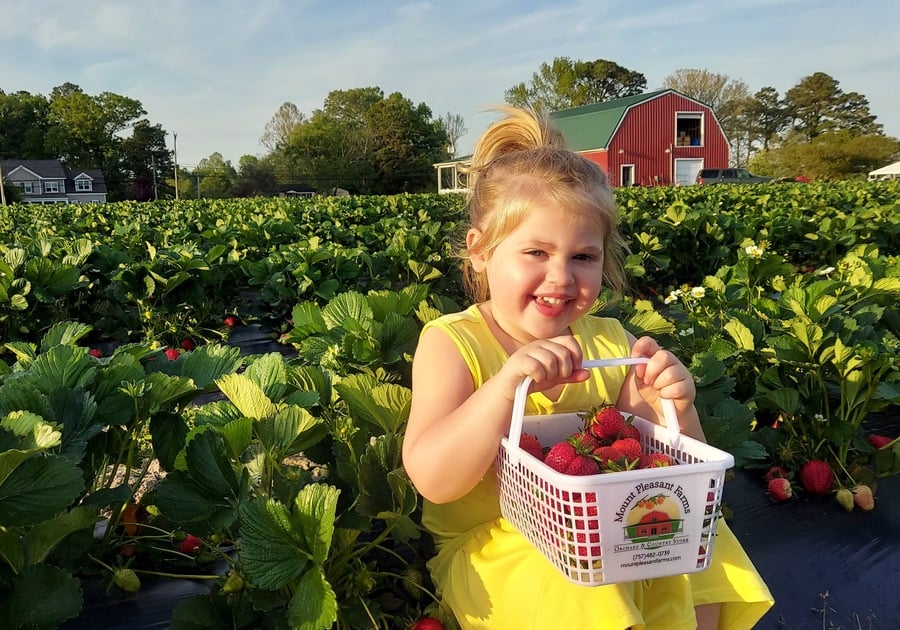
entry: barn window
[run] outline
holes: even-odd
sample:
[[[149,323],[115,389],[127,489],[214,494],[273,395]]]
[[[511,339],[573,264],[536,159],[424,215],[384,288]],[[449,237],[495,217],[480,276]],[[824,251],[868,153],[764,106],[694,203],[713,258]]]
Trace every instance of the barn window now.
[[[703,117],[702,113],[688,112],[678,112],[676,115],[676,146],[699,146],[703,145]]]

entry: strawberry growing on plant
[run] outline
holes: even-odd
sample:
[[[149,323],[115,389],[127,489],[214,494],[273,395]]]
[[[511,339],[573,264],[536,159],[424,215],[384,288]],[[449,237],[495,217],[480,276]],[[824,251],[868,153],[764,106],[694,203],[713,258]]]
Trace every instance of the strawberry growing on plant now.
[[[234,315],[229,315],[224,318],[224,323],[226,327],[231,328],[240,324],[240,321],[238,317]]]
[[[97,358],[101,358],[102,356],[102,352],[97,348],[91,348],[89,352],[90,356]]]
[[[875,434],[871,434],[867,436],[867,440],[872,447],[876,449],[881,449],[892,443],[895,439],[882,435]]]
[[[172,361],[176,360],[180,356],[180,352],[175,348],[167,348],[165,351],[165,355],[168,360]]]
[[[804,464],[800,469],[799,474],[801,484],[806,491],[813,495],[824,496],[831,492],[835,482],[835,476],[829,464],[823,460],[810,460]]]
[[[195,347],[195,342],[190,338],[185,338],[180,342],[180,346],[186,351],[191,352]]]
[[[792,498],[792,489],[789,481],[782,477],[773,477],[768,483],[768,493],[773,500],[779,502],[786,501]]]
[[[412,626],[411,630],[444,630],[444,626],[440,620],[434,617],[425,617],[419,620]]]
[[[179,549],[182,553],[189,554],[197,553],[202,547],[203,540],[189,533],[179,544]]]
[[[854,508],[854,499],[853,494],[848,488],[839,488],[835,494],[835,501],[848,512],[852,511]]]
[[[870,486],[863,484],[859,484],[852,489],[853,500],[853,504],[860,509],[868,512],[874,508],[874,498],[872,490]]]

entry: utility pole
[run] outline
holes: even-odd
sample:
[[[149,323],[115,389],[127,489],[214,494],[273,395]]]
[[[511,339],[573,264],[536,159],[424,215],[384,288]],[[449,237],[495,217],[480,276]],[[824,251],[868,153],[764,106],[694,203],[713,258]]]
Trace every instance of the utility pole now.
[[[178,178],[177,146],[177,133],[173,133],[173,156],[175,168],[175,197],[177,201],[179,199]]]
[[[155,164],[155,156],[151,153],[151,164],[153,180],[154,200],[158,200],[157,174]]]
[[[0,166],[0,202],[4,206],[8,205],[6,203],[5,188],[3,182],[2,166]]]

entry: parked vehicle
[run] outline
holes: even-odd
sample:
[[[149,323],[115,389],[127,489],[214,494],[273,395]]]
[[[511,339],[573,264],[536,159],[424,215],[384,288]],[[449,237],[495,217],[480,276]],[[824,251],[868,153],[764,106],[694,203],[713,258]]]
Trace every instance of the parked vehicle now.
[[[752,174],[747,169],[741,168],[704,168],[699,171],[695,180],[697,184],[746,183],[759,183],[772,181],[772,178]]]

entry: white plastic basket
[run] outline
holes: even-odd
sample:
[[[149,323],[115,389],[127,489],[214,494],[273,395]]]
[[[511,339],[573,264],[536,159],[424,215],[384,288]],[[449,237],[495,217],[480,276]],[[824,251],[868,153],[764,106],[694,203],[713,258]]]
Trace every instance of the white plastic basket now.
[[[708,568],[713,550],[726,470],[734,464],[732,455],[680,433],[673,401],[662,399],[666,427],[635,416],[634,424],[640,432],[644,452],[664,452],[679,462],[673,466],[579,476],[561,474],[517,446],[522,432],[534,433],[545,448],[582,428],[584,422],[576,413],[535,416],[523,416],[530,381],[528,377],[517,387],[508,438],[502,438],[496,466],[499,481],[501,513],[564,575],[575,584],[593,586],[695,572]],[[647,362],[644,357],[585,361],[584,368],[598,368]]]

